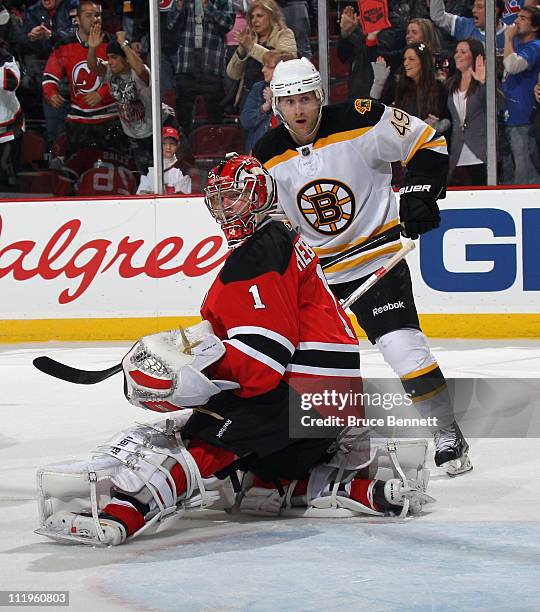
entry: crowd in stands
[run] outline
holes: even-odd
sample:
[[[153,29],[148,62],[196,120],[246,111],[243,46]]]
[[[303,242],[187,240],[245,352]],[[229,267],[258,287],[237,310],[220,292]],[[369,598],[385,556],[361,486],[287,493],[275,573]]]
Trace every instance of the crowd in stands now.
[[[0,193],[7,197],[131,195],[154,193],[149,2],[144,0],[0,0]],[[496,0],[497,94],[497,126],[487,126],[486,101],[485,0],[388,0],[389,27],[365,33],[355,0],[328,0],[330,103],[369,97],[421,117],[449,142],[451,185],[486,185],[487,176],[487,129],[497,129],[499,184],[540,184],[540,0]],[[198,193],[204,186],[207,169],[228,150],[250,153],[259,137],[281,121],[273,114],[269,84],[278,61],[306,56],[318,66],[317,0],[160,0],[161,52],[161,101],[165,193]],[[403,170],[396,164],[393,182],[398,186]]]

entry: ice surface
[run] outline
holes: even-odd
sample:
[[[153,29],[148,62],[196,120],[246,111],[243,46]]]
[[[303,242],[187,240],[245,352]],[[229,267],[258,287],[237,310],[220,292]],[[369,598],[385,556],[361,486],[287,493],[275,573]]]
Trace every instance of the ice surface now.
[[[433,610],[539,610],[540,549],[539,439],[483,439],[470,441],[474,472],[451,480],[436,469],[432,472],[429,492],[438,500],[423,516],[405,521],[371,518],[334,520],[292,519],[260,519],[209,512],[178,521],[177,528],[115,548],[105,549],[57,544],[33,533],[38,524],[34,474],[39,466],[64,459],[87,457],[90,450],[119,430],[136,422],[153,420],[151,413],[131,407],[122,396],[121,374],[95,386],[77,386],[50,378],[31,367],[31,360],[42,353],[76,367],[101,369],[116,363],[127,350],[127,344],[47,344],[0,346],[0,403],[3,418],[0,433],[0,590],[69,590],[72,611],[161,610],[247,610],[252,611],[363,610],[414,611]],[[433,341],[432,345],[446,376],[537,377],[540,372],[540,341]],[[373,378],[391,375],[378,352],[366,343],[361,344],[364,372]]]

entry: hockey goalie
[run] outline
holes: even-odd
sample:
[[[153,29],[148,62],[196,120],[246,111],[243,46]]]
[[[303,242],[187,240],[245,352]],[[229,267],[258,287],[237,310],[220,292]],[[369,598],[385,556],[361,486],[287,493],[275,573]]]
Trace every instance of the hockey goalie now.
[[[277,204],[275,181],[254,157],[232,154],[211,170],[204,200],[211,214],[221,226],[230,247],[229,256],[205,298],[201,311],[203,321],[191,328],[163,332],[141,338],[123,359],[126,397],[133,405],[164,414],[161,421],[125,430],[94,452],[90,461],[71,461],[44,467],[37,472],[41,525],[37,532],[48,537],[94,545],[118,545],[141,534],[164,529],[186,513],[210,507],[257,515],[330,517],[407,515],[420,512],[424,504],[435,501],[426,492],[429,472],[424,468],[428,443],[423,440],[396,441],[372,440],[368,431],[350,427],[329,438],[291,438],[289,430],[289,410],[295,395],[295,381],[304,376],[345,383],[360,378],[358,342],[343,309],[329,290],[315,254],[291,229],[267,216]]]

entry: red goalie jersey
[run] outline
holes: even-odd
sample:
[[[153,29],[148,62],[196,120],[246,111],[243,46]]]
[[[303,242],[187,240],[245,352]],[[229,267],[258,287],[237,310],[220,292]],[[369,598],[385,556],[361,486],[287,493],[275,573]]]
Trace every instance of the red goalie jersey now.
[[[329,289],[314,252],[297,234],[278,222],[269,220],[260,227],[246,244],[231,253],[209,291],[202,308],[202,316],[211,323],[216,334],[225,342],[226,354],[213,368],[211,378],[237,381],[241,388],[235,392],[239,397],[250,398],[271,391],[283,380],[290,382],[297,377],[313,376],[351,379],[360,377],[358,342],[347,316]]]

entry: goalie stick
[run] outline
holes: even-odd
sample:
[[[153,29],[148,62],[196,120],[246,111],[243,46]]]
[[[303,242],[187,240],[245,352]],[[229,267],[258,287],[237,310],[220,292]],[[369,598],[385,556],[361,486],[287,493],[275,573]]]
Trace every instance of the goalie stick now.
[[[33,359],[33,365],[42,372],[56,378],[69,382],[77,384],[95,384],[103,381],[119,372],[123,370],[121,362],[107,369],[94,371],[78,369],[64,364],[46,356],[41,356]]]
[[[56,378],[69,382],[77,384],[96,384],[122,371],[123,368],[121,363],[115,365],[109,368],[102,370],[84,370],[75,368],[62,363],[46,356],[41,356],[33,359],[33,365],[42,372]],[[381,278],[410,252],[416,247],[414,241],[409,241],[397,252],[392,256],[388,262],[377,270],[346,299],[342,301],[342,306],[346,309],[367,291]]]

